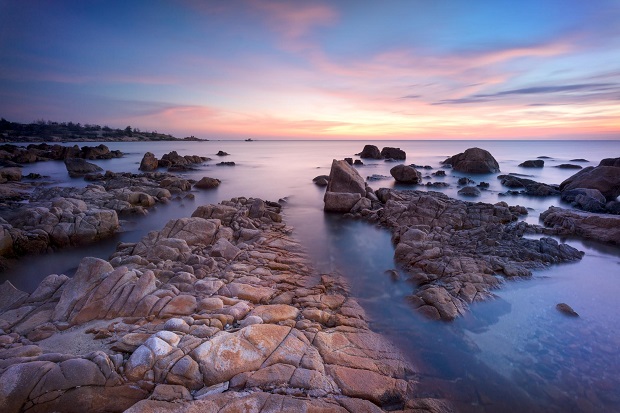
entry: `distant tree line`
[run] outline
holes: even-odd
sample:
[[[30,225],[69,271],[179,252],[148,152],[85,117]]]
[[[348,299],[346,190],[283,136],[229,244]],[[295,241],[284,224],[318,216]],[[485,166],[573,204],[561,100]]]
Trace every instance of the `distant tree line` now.
[[[127,137],[135,138],[137,140],[178,140],[174,136],[153,131],[149,132],[128,126],[123,129],[118,128],[114,129],[107,126],[103,126],[91,124],[84,124],[69,122],[57,122],[40,119],[28,124],[13,122],[0,118],[0,138],[5,141],[27,140],[32,137],[38,140],[94,140],[99,139],[108,140],[121,139]],[[200,140],[192,136],[183,139],[186,140]]]

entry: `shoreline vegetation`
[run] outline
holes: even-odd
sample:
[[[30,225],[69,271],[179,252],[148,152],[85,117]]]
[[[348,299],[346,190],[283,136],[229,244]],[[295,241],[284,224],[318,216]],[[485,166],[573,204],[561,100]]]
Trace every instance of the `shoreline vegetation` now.
[[[194,136],[179,138],[169,134],[160,133],[156,131],[145,131],[129,126],[123,129],[97,125],[68,122],[58,122],[47,120],[40,120],[27,124],[12,122],[2,118],[0,122],[0,142],[119,142],[162,141],[208,141],[208,139],[201,139]]]
[[[200,205],[189,217],[174,219],[136,242],[119,244],[109,260],[84,256],[74,277],[52,273],[30,294],[16,289],[9,281],[0,285],[0,405],[3,411],[179,411],[240,411],[313,410],[342,412],[381,411],[449,412],[460,402],[418,395],[418,372],[392,344],[371,329],[366,315],[341,276],[316,272],[281,214],[282,203],[241,196],[215,204]],[[315,178],[315,185],[325,186],[324,210],[389,228],[395,248],[395,261],[402,265],[414,287],[409,299],[412,309],[436,322],[449,321],[465,314],[470,304],[492,298],[502,279],[529,278],[534,270],[581,259],[583,253],[551,238],[529,239],[524,234],[571,235],[620,244],[620,158],[602,160],[600,166],[584,168],[557,187],[501,174],[502,185],[522,189],[532,196],[554,196],[572,199],[575,210],[551,208],[543,215],[543,225],[532,225],[520,220],[528,209],[503,202],[493,204],[456,200],[438,192],[371,188],[353,166],[363,164],[361,159],[334,160],[329,174]],[[24,149],[3,145],[4,167],[0,169],[2,204],[0,210],[0,256],[13,259],[98,240],[120,230],[123,216],[144,215],[152,206],[192,196],[190,189],[209,190],[221,184],[218,179],[186,180],[174,174],[211,159],[195,155],[182,157],[173,151],[159,159],[146,150],[139,174],[105,172],[85,159],[108,159],[124,156],[101,145],[96,148],[40,144]],[[106,132],[110,140],[175,140],[171,135],[116,129],[49,122],[20,125],[2,120],[2,137],[27,136],[54,143],[87,135],[100,141]],[[19,159],[29,162],[54,159],[64,161],[68,172],[90,182],[85,188],[49,187],[33,176],[22,181]],[[473,147],[444,161],[445,168],[470,173],[499,173],[501,167],[488,151]],[[390,172],[396,182],[421,186],[424,167],[399,163]],[[358,157],[404,162],[407,154],[398,148],[377,148],[368,144]],[[473,198],[485,188],[464,184]],[[571,313],[570,305],[559,302],[557,310]]]

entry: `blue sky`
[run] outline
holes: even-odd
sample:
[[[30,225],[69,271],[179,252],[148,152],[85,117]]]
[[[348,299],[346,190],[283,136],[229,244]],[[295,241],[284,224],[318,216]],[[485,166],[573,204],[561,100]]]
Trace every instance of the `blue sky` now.
[[[620,138],[620,1],[425,1],[224,1],[0,1],[0,117],[25,123],[38,119],[104,124],[115,127],[131,126],[183,136],[193,135],[205,138],[380,138],[393,139],[468,138]]]

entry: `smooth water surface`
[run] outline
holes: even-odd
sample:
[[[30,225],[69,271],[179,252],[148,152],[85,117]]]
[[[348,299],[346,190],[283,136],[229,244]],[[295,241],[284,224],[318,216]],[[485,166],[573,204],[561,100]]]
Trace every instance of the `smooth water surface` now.
[[[371,317],[373,329],[391,338],[419,368],[418,396],[449,397],[462,411],[483,412],[524,411],[555,412],[620,411],[620,320],[615,311],[620,289],[620,247],[575,240],[565,241],[587,253],[581,262],[554,266],[536,273],[531,280],[506,282],[493,301],[473,305],[469,314],[452,323],[430,322],[418,317],[407,304],[407,298],[415,287],[406,281],[406,273],[396,280],[385,271],[395,268],[389,232],[369,224],[322,212],[323,189],[312,184],[312,177],[328,173],[332,159],[354,158],[366,143],[399,147],[407,152],[407,164],[427,165],[433,168],[420,170],[427,181],[444,181],[451,186],[439,190],[450,196],[467,200],[458,195],[457,179],[465,175],[447,169],[445,178],[429,177],[445,158],[474,146],[486,149],[499,161],[502,173],[519,173],[541,182],[558,184],[576,172],[553,167],[563,163],[574,163],[582,166],[597,165],[602,158],[620,156],[620,143],[612,141],[521,141],[399,141],[395,142],[309,141],[266,141],[244,142],[201,142],[105,143],[111,149],[119,149],[127,155],[123,158],[93,162],[107,170],[139,173],[139,162],[147,150],[159,157],[173,149],[182,155],[198,155],[214,158],[183,176],[196,180],[207,175],[222,180],[219,189],[193,192],[196,200],[176,200],[153,209],[148,216],[124,224],[125,231],[110,240],[93,245],[22,260],[13,270],[0,275],[0,279],[9,279],[20,288],[31,292],[44,276],[51,273],[72,274],[83,256],[108,258],[118,241],[136,242],[149,231],[160,229],[169,219],[189,216],[197,206],[240,196],[286,201],[284,212],[287,223],[295,227],[295,235],[302,241],[319,271],[339,271],[348,278],[353,293]],[[529,207],[528,222],[537,223],[539,214],[553,204],[564,206],[557,197],[539,198],[499,195],[509,189],[501,186],[496,174],[471,176],[476,182],[485,181],[491,185],[476,201],[494,203],[500,201]],[[48,180],[57,185],[87,185],[84,180],[68,178],[63,163],[53,161],[24,166],[24,174],[34,172],[49,176]],[[362,176],[383,175],[389,178],[368,182],[375,189],[382,187],[412,188],[395,184],[388,171],[396,164],[379,160],[363,160],[365,165],[357,168]],[[577,319],[565,317],[554,309],[558,302],[569,303],[581,315]],[[519,168],[518,163],[546,155],[544,169]],[[214,165],[223,160],[237,163],[234,167]],[[231,154],[224,158],[215,155],[220,149]],[[577,158],[586,158],[588,162],[570,161]]]

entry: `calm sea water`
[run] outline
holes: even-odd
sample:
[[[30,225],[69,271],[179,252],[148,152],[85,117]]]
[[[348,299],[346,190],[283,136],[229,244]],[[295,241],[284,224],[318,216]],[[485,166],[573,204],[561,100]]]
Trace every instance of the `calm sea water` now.
[[[323,189],[312,184],[313,176],[328,174],[332,159],[354,158],[366,143],[399,147],[407,152],[407,164],[428,165],[434,169],[421,172],[426,176],[441,167],[440,160],[474,146],[488,149],[499,162],[502,173],[520,173],[540,182],[559,183],[576,172],[553,167],[563,163],[577,163],[583,166],[596,165],[603,158],[620,156],[620,141],[414,141],[374,142],[352,141],[211,141],[207,142],[105,143],[112,149],[119,149],[127,155],[122,159],[93,161],[106,170],[138,173],[139,162],[147,149],[159,157],[173,149],[182,155],[198,155],[214,158],[184,176],[195,179],[210,175],[223,181],[216,190],[194,192],[195,200],[174,201],[157,207],[147,216],[125,224],[125,231],[110,240],[94,245],[27,259],[0,277],[27,291],[32,291],[44,276],[51,273],[72,274],[83,256],[109,257],[118,241],[135,242],[150,230],[161,228],[167,220],[190,215],[197,206],[240,196],[287,200],[285,215],[320,271],[338,271],[349,279],[353,292],[372,318],[372,327],[395,341],[420,369],[417,395],[451,398],[462,411],[480,412],[527,411],[620,411],[620,317],[616,314],[617,298],[620,294],[620,247],[575,240],[563,240],[587,253],[581,262],[556,266],[537,272],[531,280],[505,283],[494,301],[474,305],[468,315],[452,323],[428,322],[416,316],[407,305],[405,298],[415,288],[404,281],[393,281],[384,271],[395,268],[389,233],[366,223],[347,220],[322,212]],[[505,201],[530,207],[528,222],[537,223],[539,214],[551,205],[561,205],[559,198],[534,198],[522,196],[499,196],[508,189],[502,187],[494,174],[470,177],[477,182],[486,181],[491,185],[476,201],[491,202]],[[24,174],[33,172],[48,176],[55,185],[84,186],[86,181],[68,178],[63,162],[46,162],[24,166]],[[364,160],[365,165],[357,168],[362,176],[386,175],[395,164],[377,160]],[[465,175],[447,169],[447,177],[427,179],[446,182],[451,186],[440,191],[458,199],[456,180]],[[568,302],[582,317],[569,320],[554,309],[557,302]],[[544,169],[526,169],[518,167],[519,162],[547,155]],[[398,187],[392,179],[369,182],[373,188]],[[222,160],[236,162],[235,167],[215,166]],[[231,154],[222,158],[214,156],[220,149]],[[589,162],[570,162],[583,157]]]

